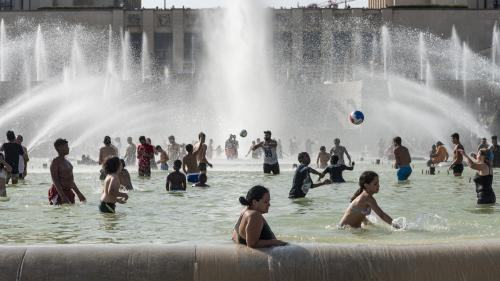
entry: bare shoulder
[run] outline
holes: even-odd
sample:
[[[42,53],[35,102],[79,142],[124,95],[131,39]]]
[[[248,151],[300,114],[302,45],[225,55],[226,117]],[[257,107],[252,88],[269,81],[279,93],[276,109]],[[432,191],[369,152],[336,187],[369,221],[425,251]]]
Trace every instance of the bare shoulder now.
[[[255,220],[256,219],[263,219],[262,214],[257,211],[253,210],[247,210],[244,215],[245,216],[247,217]]]

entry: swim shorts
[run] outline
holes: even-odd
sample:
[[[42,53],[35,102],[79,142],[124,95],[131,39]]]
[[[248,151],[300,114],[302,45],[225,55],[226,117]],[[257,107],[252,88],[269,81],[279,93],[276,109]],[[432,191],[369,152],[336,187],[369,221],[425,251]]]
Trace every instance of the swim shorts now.
[[[462,174],[462,173],[464,169],[464,168],[463,164],[459,163],[461,164],[457,164],[453,165],[452,170],[453,168],[453,173],[456,174]]]
[[[115,213],[115,209],[116,205],[115,203],[111,203],[103,202],[101,201],[99,208],[99,210],[103,213]]]
[[[160,167],[161,169],[162,170],[166,170],[164,171],[168,170],[168,166],[169,167],[167,163],[161,163]]]
[[[263,164],[263,169],[264,173],[268,174],[272,173],[276,175],[276,174],[280,174],[279,162],[274,164]]]
[[[404,166],[400,167],[398,171],[397,172],[398,181],[403,181],[407,180],[410,175],[411,175],[412,171],[411,166],[407,165],[409,166]]]
[[[191,183],[195,183],[199,182],[199,179],[200,173],[191,173],[187,174],[187,181]]]

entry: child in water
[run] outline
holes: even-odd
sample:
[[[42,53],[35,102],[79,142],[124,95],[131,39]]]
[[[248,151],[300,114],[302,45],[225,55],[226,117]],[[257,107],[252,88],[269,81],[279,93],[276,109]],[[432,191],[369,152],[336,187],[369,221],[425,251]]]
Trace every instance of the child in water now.
[[[310,189],[318,187],[332,182],[328,179],[323,182],[314,184],[310,176],[310,173],[320,175],[320,173],[314,169],[309,166],[310,162],[310,158],[308,152],[302,152],[298,154],[298,160],[300,164],[297,168],[294,176],[291,190],[289,192],[289,198],[293,199],[298,198],[304,198]]]
[[[371,212],[372,209],[382,220],[396,228],[400,227],[396,224],[394,224],[392,218],[383,211],[378,205],[373,195],[379,191],[379,179],[378,174],[372,171],[364,171],[359,179],[359,188],[351,199],[351,202],[340,222],[340,226],[345,226],[347,225],[354,228],[360,228],[362,223],[366,223],[368,222],[366,218]]]
[[[106,159],[103,165],[103,167],[107,176],[104,181],[104,185],[103,192],[100,199],[101,201],[99,208],[102,213],[115,213],[116,203],[124,204],[128,199],[128,194],[119,191],[121,186],[120,185],[119,175],[123,167],[119,158],[115,156]]]
[[[0,197],[7,197],[6,188],[6,181],[7,173],[12,171],[12,167],[6,162],[2,153],[0,153]]]
[[[317,167],[323,169],[327,167],[328,165],[328,161],[329,161],[331,156],[330,154],[326,152],[326,148],[325,146],[321,146],[320,148],[320,152],[318,153],[317,162],[316,160]]]
[[[173,166],[174,172],[172,172],[167,176],[166,185],[166,190],[169,191],[177,191],[181,190],[185,192],[187,184],[186,181],[186,176],[182,173],[180,171],[182,165],[182,161],[180,160],[175,160],[173,164]]]
[[[195,184],[191,185],[194,187],[210,187],[208,186],[210,185],[206,184],[207,180],[207,174],[205,173],[201,173],[203,174],[200,174],[199,178],[199,182]]]
[[[356,162],[352,162],[350,167],[347,166],[343,164],[338,164],[339,158],[337,155],[333,155],[330,160],[330,164],[321,174],[319,178],[319,179],[323,178],[328,172],[330,174],[330,178],[331,182],[336,183],[344,183],[345,181],[342,175],[343,171],[346,170],[353,170],[355,163]]]

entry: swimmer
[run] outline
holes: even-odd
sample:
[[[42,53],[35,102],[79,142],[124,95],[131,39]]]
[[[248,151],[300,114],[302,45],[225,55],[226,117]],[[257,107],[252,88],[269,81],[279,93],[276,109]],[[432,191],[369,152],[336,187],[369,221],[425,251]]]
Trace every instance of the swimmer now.
[[[350,167],[338,163],[339,159],[337,155],[333,155],[330,160],[330,164],[320,175],[319,179],[323,178],[328,172],[330,175],[330,181],[333,183],[344,183],[345,181],[342,175],[343,171],[346,170],[351,170],[351,172],[354,168],[355,162],[352,162]]]
[[[117,156],[118,152],[116,148],[111,143],[111,139],[109,136],[105,136],[103,143],[104,143],[104,146],[100,148],[99,155],[99,159],[98,161],[99,165],[103,165],[103,164],[107,158]],[[106,176],[104,168],[101,168],[100,173],[100,180],[104,180]]]
[[[254,186],[247,193],[246,198],[240,196],[239,200],[242,205],[246,206],[242,211],[232,233],[232,240],[238,244],[246,245],[251,248],[260,248],[276,246],[283,246],[288,243],[277,239],[269,226],[263,216],[263,214],[268,213],[270,205],[270,194],[268,189],[262,186]]]
[[[401,138],[398,136],[393,138],[394,152],[394,156],[395,160],[394,169],[398,169],[397,174],[398,181],[404,181],[408,179],[412,172],[412,169],[410,165],[411,161],[411,157],[409,151],[404,145],[403,147]]]
[[[206,156],[207,150],[207,146],[205,143],[206,135],[202,132],[200,132],[198,136],[199,141],[194,145],[193,150],[193,154],[195,154],[198,165],[206,166],[207,165],[211,168],[213,168],[213,166],[208,160]]]
[[[330,155],[337,155],[339,158],[339,164],[345,164],[344,155],[345,154],[349,161],[349,165],[351,165],[351,158],[346,148],[345,147],[340,145],[340,140],[341,139],[337,138],[335,139],[334,140],[334,147],[332,147],[330,151]]]
[[[48,192],[49,203],[52,205],[71,204],[75,204],[75,192],[81,202],[85,202],[86,200],[85,196],[80,191],[74,181],[73,170],[72,164],[64,158],[69,154],[69,149],[68,142],[64,139],[59,138],[54,143],[54,147],[58,154],[58,157],[54,158],[50,166],[50,170],[52,181],[53,183]]]
[[[168,137],[169,143],[167,147],[167,153],[172,163],[176,160],[180,160],[181,156],[181,148],[179,144],[177,142],[176,144],[175,137],[172,135]]]
[[[12,167],[6,162],[2,153],[0,153],[0,197],[7,197],[6,188],[6,181],[7,173],[12,171]]]
[[[169,158],[167,154],[162,148],[160,145],[158,145],[156,146],[156,150],[159,154],[160,152],[160,160],[156,163],[159,164],[160,164],[160,169],[165,171],[168,170],[168,166],[167,162],[169,161]]]
[[[199,182],[192,185],[194,187],[210,187],[208,186],[210,185],[206,184],[207,180],[208,180],[207,175],[206,173],[201,173],[203,174],[200,174],[199,178]]]
[[[310,176],[310,173],[321,175],[318,171],[308,166],[310,163],[310,158],[308,152],[302,152],[298,154],[298,160],[300,164],[297,168],[294,176],[291,190],[289,192],[289,198],[293,199],[297,198],[301,198],[305,197],[309,190],[309,189],[319,187],[323,185],[329,184],[332,182],[328,179],[323,182],[314,184]]]
[[[100,200],[100,204],[99,209],[102,213],[115,213],[116,202],[122,204],[126,203],[129,197],[127,193],[120,192],[120,184],[119,175],[122,169],[122,165],[120,160],[117,156],[113,156],[106,159],[103,165],[103,167],[107,176],[104,181],[104,185],[102,193]]]
[[[347,225],[354,228],[360,228],[362,223],[368,224],[368,220],[365,218],[371,213],[372,209],[382,220],[396,228],[400,228],[397,225],[392,223],[392,218],[383,211],[378,205],[373,195],[379,191],[379,178],[376,172],[370,171],[364,171],[359,179],[359,188],[351,199],[351,202],[340,222],[340,226],[345,226]]]
[[[256,144],[252,149],[254,151],[262,147],[264,154],[264,160],[263,169],[264,173],[269,174],[273,174],[275,175],[280,174],[280,169],[278,161],[277,153],[276,152],[277,144],[276,140],[271,138],[271,131],[267,130],[269,131],[264,131],[264,141]]]
[[[24,152],[24,154],[19,156],[19,177],[20,179],[24,179],[26,177],[27,173],[27,164],[29,160],[27,148],[26,147],[22,145],[23,139],[22,135],[17,135],[16,141],[22,148]]]
[[[199,181],[198,179],[200,172],[199,168],[198,168],[196,156],[193,152],[193,146],[189,143],[186,147],[187,155],[183,157],[182,163],[182,167],[183,171],[187,176],[187,180],[192,183],[195,183]]]
[[[6,179],[6,183],[7,185],[12,177],[12,184],[17,184],[19,177],[19,164],[20,156],[24,156],[24,151],[21,145],[16,142],[16,134],[12,131],[7,131],[7,134],[6,134],[8,142],[4,143],[0,148],[0,151],[4,151],[5,160],[12,168],[12,172],[7,172]]]
[[[460,138],[458,133],[451,134],[452,142],[455,146],[454,145],[453,156],[453,161],[450,167],[449,166],[449,170],[453,170],[453,174],[456,178],[457,177],[461,176],[464,169],[463,163],[463,157],[461,153],[458,151],[463,151],[464,149],[463,145],[460,142]]]
[[[316,163],[317,167],[323,169],[327,167],[328,165],[328,161],[330,160],[331,156],[330,154],[326,152],[326,148],[325,146],[321,146],[320,149],[320,153],[319,151]]]
[[[136,146],[133,142],[133,141],[132,137],[128,137],[127,139],[128,147],[127,145],[125,156],[124,156],[126,164],[129,166],[134,166],[136,163]]]
[[[145,136],[140,136],[139,139],[140,143],[137,148],[138,168],[138,172],[139,176],[144,177],[150,177],[151,175],[151,159],[154,159],[154,148],[152,145],[148,144],[146,139]]]
[[[492,187],[493,177],[493,171],[490,162],[488,158],[489,150],[487,149],[480,149],[477,154],[475,160],[472,159],[462,150],[459,151],[463,157],[467,160],[469,167],[477,172],[473,179],[475,183],[476,187],[477,199],[477,204],[494,204],[496,201],[496,196]]]
[[[169,191],[174,191],[181,190],[185,191],[187,186],[186,180],[186,176],[182,173],[180,171],[182,164],[183,164],[181,160],[175,160],[173,164],[173,166],[174,172],[172,172],[167,176],[166,183],[166,190]]]
[[[134,189],[132,184],[130,175],[128,171],[125,167],[126,167],[126,163],[125,160],[121,159],[120,160],[122,167],[121,172],[117,175],[119,175],[120,184],[122,188],[123,189],[128,190],[132,190]]]

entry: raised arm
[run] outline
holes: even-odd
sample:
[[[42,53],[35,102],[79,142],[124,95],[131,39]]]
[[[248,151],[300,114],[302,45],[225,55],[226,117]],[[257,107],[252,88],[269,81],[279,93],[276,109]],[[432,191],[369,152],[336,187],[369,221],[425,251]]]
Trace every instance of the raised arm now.
[[[475,170],[480,171],[482,167],[481,167],[482,165],[475,162],[470,156],[466,154],[464,150],[459,150],[459,154],[460,152],[466,160],[468,164],[471,168]]]

